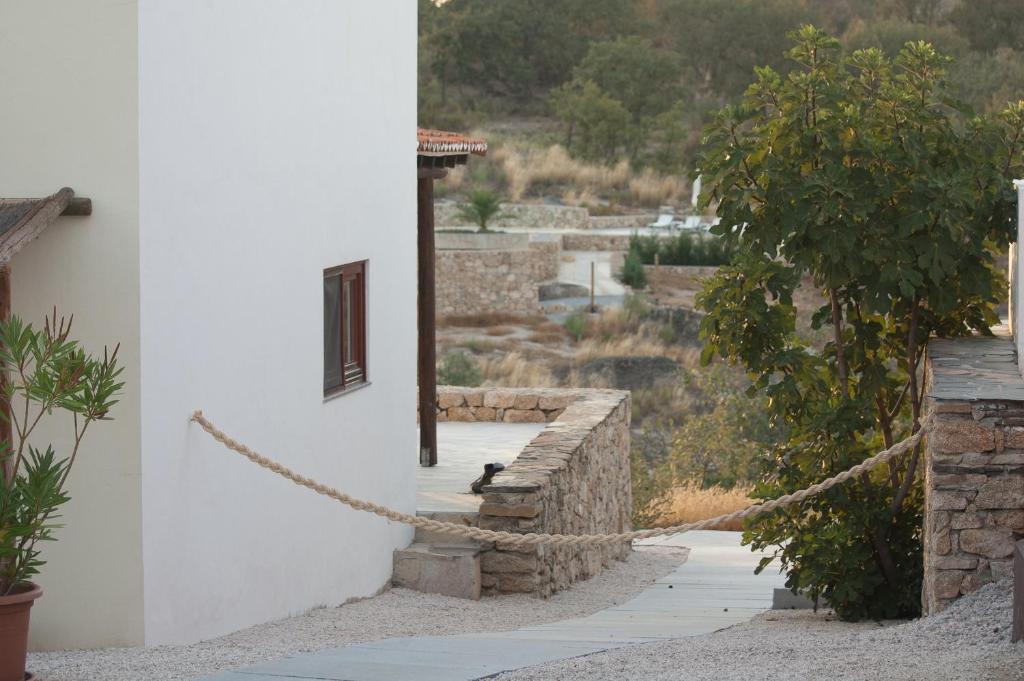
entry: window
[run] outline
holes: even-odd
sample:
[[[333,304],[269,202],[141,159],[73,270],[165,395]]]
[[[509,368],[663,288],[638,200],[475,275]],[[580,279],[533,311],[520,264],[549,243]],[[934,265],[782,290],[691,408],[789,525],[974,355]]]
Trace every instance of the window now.
[[[366,343],[366,276],[367,260],[324,270],[324,395],[328,396],[344,391],[367,381]]]

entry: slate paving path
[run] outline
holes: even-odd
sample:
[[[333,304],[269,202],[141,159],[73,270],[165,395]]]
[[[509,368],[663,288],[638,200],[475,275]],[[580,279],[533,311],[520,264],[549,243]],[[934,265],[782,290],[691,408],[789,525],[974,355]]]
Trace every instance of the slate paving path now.
[[[752,572],[761,556],[739,545],[739,533],[703,531],[645,541],[644,545],[691,548],[687,561],[668,576],[655,582],[632,600],[586,617],[523,628],[514,631],[451,636],[387,639],[285,658],[251,667],[204,677],[201,681],[280,681],[284,679],[314,679],[336,681],[473,681],[505,671],[599,652],[627,645],[709,633],[750,619],[754,615],[771,607],[773,589],[782,586],[785,578],[770,569],[758,577]]]

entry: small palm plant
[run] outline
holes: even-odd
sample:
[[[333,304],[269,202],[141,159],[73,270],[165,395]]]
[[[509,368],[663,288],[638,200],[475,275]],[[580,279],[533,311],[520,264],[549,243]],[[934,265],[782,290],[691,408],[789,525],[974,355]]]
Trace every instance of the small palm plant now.
[[[70,339],[71,319],[58,318],[55,311],[40,331],[13,316],[0,324],[0,358],[6,375],[1,392],[10,408],[1,418],[9,421],[10,442],[6,437],[0,442],[0,461],[3,473],[0,485],[0,596],[9,595],[24,587],[44,563],[40,558],[39,542],[53,540],[61,506],[69,500],[66,483],[86,432],[95,421],[109,420],[108,414],[124,384],[119,380],[122,369],[117,366],[117,348],[99,358],[87,354],[77,341]],[[61,459],[52,446],[38,447],[29,443],[40,424],[63,417],[74,430],[70,453]]]
[[[472,221],[478,226],[480,232],[487,232],[489,220],[505,216],[501,211],[501,199],[496,193],[486,190],[473,191],[468,203],[460,207],[458,214],[461,218]]]

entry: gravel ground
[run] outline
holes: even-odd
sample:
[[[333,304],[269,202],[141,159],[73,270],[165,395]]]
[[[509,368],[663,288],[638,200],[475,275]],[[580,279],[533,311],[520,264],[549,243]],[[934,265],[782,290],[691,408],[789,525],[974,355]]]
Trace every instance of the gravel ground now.
[[[631,679],[638,681],[731,681],[803,681],[814,679],[873,681],[884,679],[891,681],[1007,681],[1024,679],[1024,643],[1009,644],[1012,599],[1010,582],[989,585],[959,601],[937,616],[901,623],[842,623],[826,612],[796,611],[773,611],[758,616],[750,622],[710,634],[665,642],[626,647],[585,657],[504,673],[495,677],[495,681],[605,681]]]
[[[244,630],[224,637],[187,646],[168,646],[40,653],[30,654],[29,668],[45,681],[176,681],[298,653],[386,638],[499,631],[583,616],[625,602],[640,593],[644,587],[675,569],[686,559],[686,550],[642,546],[624,562],[545,601],[518,594],[474,601],[424,594],[404,589],[392,589],[380,595],[337,607],[316,609],[305,614]]]

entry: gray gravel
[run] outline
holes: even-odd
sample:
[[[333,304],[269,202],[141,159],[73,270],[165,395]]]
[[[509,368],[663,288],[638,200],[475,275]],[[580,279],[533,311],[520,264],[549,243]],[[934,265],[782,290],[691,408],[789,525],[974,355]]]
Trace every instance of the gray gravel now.
[[[1007,681],[1024,679],[1024,643],[1009,644],[1011,616],[1011,584],[1007,582],[989,585],[959,601],[939,615],[903,623],[843,623],[826,612],[796,611],[767,612],[754,618],[751,622],[710,634],[671,641],[625,647],[585,657],[504,673],[493,678],[497,681],[605,681],[631,679],[638,681],[761,681],[804,681],[812,679],[846,680]]]
[[[45,681],[177,681],[294,654],[384,638],[500,631],[584,616],[631,599],[651,583],[671,572],[685,560],[687,550],[641,547],[626,561],[545,601],[522,595],[510,595],[473,601],[419,593],[405,589],[392,589],[378,596],[337,607],[312,610],[304,615],[263,625],[193,645],[39,653],[30,654],[29,668]]]

